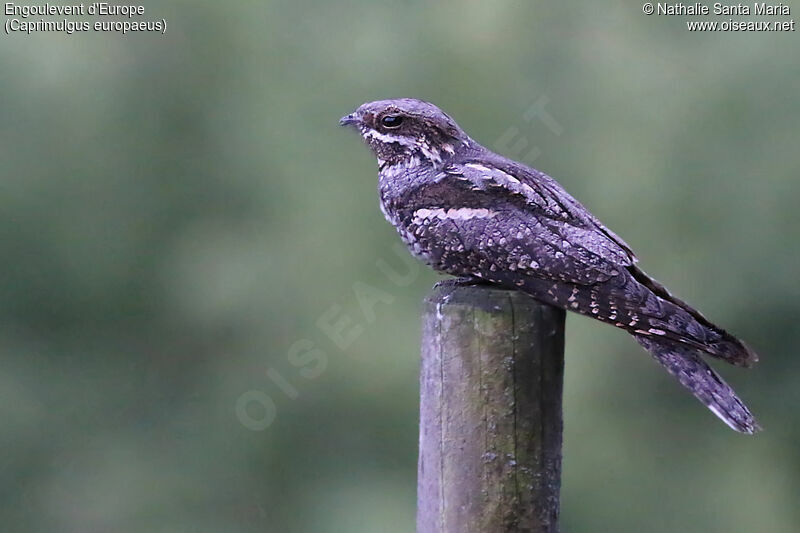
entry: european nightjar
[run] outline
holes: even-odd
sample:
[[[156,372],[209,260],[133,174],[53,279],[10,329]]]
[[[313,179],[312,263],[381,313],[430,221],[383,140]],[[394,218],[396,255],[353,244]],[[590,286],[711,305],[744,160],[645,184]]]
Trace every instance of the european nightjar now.
[[[540,301],[600,320],[627,331],[660,363],[713,412],[733,429],[750,435],[760,429],[753,416],[728,385],[700,356],[711,356],[738,366],[751,366],[758,358],[743,342],[711,322],[642,271],[631,248],[590,213],[548,175],[490,151],[471,139],[449,116],[430,103],[410,98],[368,102],[340,120],[341,125],[355,126],[378,159],[380,206],[386,218],[396,229],[412,253],[438,271],[522,290]]]

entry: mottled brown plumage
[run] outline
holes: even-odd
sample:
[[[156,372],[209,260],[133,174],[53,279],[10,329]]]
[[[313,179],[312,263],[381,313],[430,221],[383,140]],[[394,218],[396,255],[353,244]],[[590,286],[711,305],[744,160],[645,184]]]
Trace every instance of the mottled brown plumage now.
[[[430,103],[409,99],[369,102],[341,120],[342,124],[355,126],[378,158],[380,205],[388,221],[395,226],[412,253],[438,271],[519,289],[544,302],[591,317],[627,331],[688,389],[734,430],[751,434],[759,428],[749,411],[730,388],[699,356],[708,355],[745,368],[758,360],[747,346],[676,297],[636,266],[636,258],[630,247],[566,192],[555,180],[543,173],[489,151],[470,138],[450,117]]]

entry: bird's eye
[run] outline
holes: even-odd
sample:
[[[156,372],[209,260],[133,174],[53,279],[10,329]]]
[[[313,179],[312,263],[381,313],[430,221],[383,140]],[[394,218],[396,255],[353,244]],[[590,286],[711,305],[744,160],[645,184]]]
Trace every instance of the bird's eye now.
[[[382,126],[388,129],[392,129],[400,127],[403,121],[403,117],[399,115],[385,115],[381,120]]]

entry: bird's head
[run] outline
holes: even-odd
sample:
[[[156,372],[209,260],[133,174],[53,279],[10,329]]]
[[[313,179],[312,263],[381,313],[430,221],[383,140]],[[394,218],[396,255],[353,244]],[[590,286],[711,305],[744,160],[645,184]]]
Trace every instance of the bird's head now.
[[[470,139],[450,117],[433,104],[415,99],[394,99],[369,102],[362,105],[355,111],[340,120],[340,125],[356,127],[378,159],[380,166],[402,163],[409,164],[417,162],[430,164],[437,166],[461,147],[469,144]]]

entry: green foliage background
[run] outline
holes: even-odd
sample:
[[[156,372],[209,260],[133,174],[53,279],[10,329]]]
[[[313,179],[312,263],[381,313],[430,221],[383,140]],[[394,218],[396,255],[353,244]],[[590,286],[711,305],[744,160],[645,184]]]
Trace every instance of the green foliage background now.
[[[568,318],[562,530],[631,532],[798,531],[800,483],[800,346],[798,277],[800,64],[797,33],[688,33],[682,17],[648,17],[632,2],[308,2],[146,2],[146,18],[167,18],[168,32],[162,35],[52,34],[2,36],[0,92],[0,257],[0,521],[5,532],[409,532],[414,524],[417,426],[417,368],[421,300],[438,277],[423,268],[409,287],[397,287],[376,268],[380,258],[401,269],[394,232],[377,210],[375,162],[353,133],[336,128],[338,118],[366,100],[403,96],[426,98],[446,109],[476,139],[493,148],[510,132],[528,144],[504,152],[519,159],[536,152],[535,165],[553,175],[637,250],[645,269],[757,349],[763,360],[753,372],[722,368],[767,429],[753,439],[734,434],[685,393],[625,334],[572,315]],[[236,401],[247,391],[260,391],[274,401],[277,416],[267,430],[251,431],[237,418]],[[341,350],[315,323],[331,309],[364,329],[353,345]],[[311,380],[287,359],[291,345],[305,338],[325,353],[327,366]],[[365,317],[352,291],[358,281],[382,289],[393,299]],[[522,117],[541,97],[562,131]],[[252,404],[247,416],[265,416]]]

